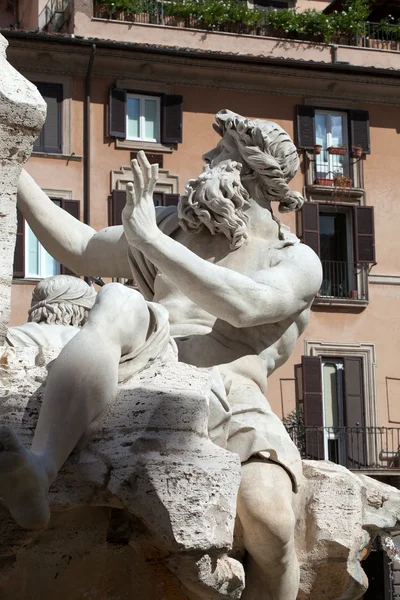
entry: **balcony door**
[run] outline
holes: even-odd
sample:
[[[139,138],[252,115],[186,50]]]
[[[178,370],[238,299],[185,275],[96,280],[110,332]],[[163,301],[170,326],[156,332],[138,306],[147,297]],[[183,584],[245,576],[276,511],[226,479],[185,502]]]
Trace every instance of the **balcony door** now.
[[[321,291],[321,295],[326,297],[345,298],[349,298],[353,289],[357,291],[357,286],[353,254],[353,227],[351,210],[345,207],[336,206],[333,211],[331,207],[327,206],[321,208],[319,215],[320,245],[320,257],[323,268],[323,281]]]
[[[351,357],[337,358],[330,357],[321,359],[322,373],[322,393],[324,428],[324,459],[352,468],[359,468],[366,464],[366,437],[364,411],[364,400],[362,374],[362,362],[359,358]]]

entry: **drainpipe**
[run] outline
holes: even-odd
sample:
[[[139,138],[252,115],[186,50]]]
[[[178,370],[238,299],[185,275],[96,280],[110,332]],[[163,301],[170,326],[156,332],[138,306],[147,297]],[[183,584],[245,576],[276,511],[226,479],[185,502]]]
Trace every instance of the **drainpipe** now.
[[[90,126],[91,90],[91,76],[95,53],[96,51],[96,45],[92,44],[91,54],[87,71],[85,82],[85,90],[84,121],[84,141],[83,174],[83,196],[84,212],[83,219],[86,224],[90,225],[90,153],[91,143],[90,134],[91,130]]]

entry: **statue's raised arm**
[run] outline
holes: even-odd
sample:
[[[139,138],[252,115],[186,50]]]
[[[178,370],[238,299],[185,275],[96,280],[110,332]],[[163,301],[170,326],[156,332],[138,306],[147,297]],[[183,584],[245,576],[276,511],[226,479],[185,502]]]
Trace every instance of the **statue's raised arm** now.
[[[61,208],[55,205],[27,172],[23,169],[18,186],[18,206],[38,239],[45,248],[55,259],[69,268],[78,275],[98,275],[106,277],[130,277],[130,270],[126,255],[127,246],[122,227],[110,227],[97,232],[92,228],[76,219]]]

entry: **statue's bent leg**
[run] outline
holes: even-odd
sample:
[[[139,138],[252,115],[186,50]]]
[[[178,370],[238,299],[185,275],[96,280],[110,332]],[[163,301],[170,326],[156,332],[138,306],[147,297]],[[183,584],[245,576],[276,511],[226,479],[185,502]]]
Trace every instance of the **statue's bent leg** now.
[[[294,547],[294,537],[295,519],[292,507],[292,483],[288,474],[280,465],[256,459],[252,459],[242,466],[242,479],[238,497],[238,515],[242,524],[244,545],[249,555],[249,563],[246,572],[246,585],[242,600],[296,600],[299,586],[299,569]]]
[[[49,517],[47,495],[48,489],[61,467],[72,451],[92,420],[102,411],[115,395],[118,382],[118,366],[122,353],[129,353],[142,345],[145,341],[149,325],[149,312],[143,297],[138,293],[119,284],[108,284],[100,292],[87,322],[80,332],[66,345],[50,370],[35,434],[30,452],[23,448],[16,435],[6,426],[0,427],[0,492],[17,522],[23,527],[30,529],[43,528]]]

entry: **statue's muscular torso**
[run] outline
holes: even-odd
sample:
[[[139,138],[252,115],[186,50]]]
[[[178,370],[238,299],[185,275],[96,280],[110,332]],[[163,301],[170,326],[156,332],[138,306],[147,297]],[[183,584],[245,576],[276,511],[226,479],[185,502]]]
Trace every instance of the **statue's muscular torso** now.
[[[237,328],[222,320],[216,318],[186,297],[168,278],[158,273],[154,285],[155,294],[154,300],[167,308],[170,316],[171,334],[177,342],[180,361],[202,367],[219,366],[223,355],[223,362],[228,363],[249,355],[262,357],[268,375],[287,360],[292,352],[299,336],[307,325],[309,318],[309,306],[301,312],[279,322],[245,328]],[[175,237],[178,241],[206,260],[236,271],[251,278],[261,271],[276,265],[285,257],[292,261],[297,261],[298,245],[287,246],[279,249],[265,239],[254,237],[238,250],[231,252],[227,243],[225,251],[221,251],[221,242],[207,233],[187,234],[180,229]],[[268,306],[266,305],[264,314],[268,315]]]

